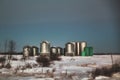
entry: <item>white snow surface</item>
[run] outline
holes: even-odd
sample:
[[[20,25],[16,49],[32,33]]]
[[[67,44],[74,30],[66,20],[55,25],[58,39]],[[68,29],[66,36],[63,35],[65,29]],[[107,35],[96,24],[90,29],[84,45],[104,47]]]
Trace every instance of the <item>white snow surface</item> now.
[[[82,74],[86,74],[86,72],[90,71],[96,68],[97,67],[101,67],[106,65],[110,65],[112,64],[111,57],[110,55],[96,55],[88,57],[76,56],[71,57],[67,56],[61,56],[62,61],[61,59],[61,61],[56,61],[52,62],[55,63],[50,65],[52,66],[48,67],[34,67],[29,69],[25,69],[24,72],[25,73],[47,73],[48,69],[50,73],[51,72],[52,72],[53,69],[55,69],[54,75],[56,76],[56,77],[60,75],[61,73],[66,74],[66,73],[69,74],[75,73],[76,74],[80,73]],[[0,69],[0,72],[6,73],[10,71],[15,69],[18,66],[23,66],[27,63],[28,63],[32,64],[30,65],[37,64],[36,59],[36,57],[32,57],[28,60],[24,61],[26,62],[20,60],[21,56],[17,55],[18,56],[13,56],[20,59],[16,61],[11,61],[12,70],[11,68],[11,70],[3,69],[5,68]],[[120,60],[120,55],[113,55],[113,59],[115,63],[115,60],[119,58]],[[41,80],[54,80],[52,79],[38,79]],[[82,79],[84,80],[88,79],[87,78],[87,76]],[[75,76],[74,76],[73,78],[79,78]],[[21,70],[18,72],[22,72]],[[37,80],[36,78],[35,80]]]

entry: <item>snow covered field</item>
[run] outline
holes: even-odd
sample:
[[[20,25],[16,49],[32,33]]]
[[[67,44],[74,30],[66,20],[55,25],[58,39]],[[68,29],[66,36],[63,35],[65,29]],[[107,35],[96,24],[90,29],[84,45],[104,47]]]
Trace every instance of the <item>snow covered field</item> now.
[[[0,69],[0,73],[1,75],[8,74],[9,74],[9,79],[10,80],[81,80],[83,79],[88,80],[87,78],[89,77],[89,73],[88,72],[93,70],[94,69],[98,67],[106,66],[110,66],[112,64],[111,57],[110,55],[93,55],[95,56],[87,57],[77,56],[71,57],[65,56],[61,56],[62,60],[60,61],[54,61],[53,64],[50,65],[50,67],[44,67],[34,66],[31,68],[24,69],[24,71],[20,70],[17,71],[17,74],[23,74],[21,78],[21,76],[15,77],[10,78],[12,77],[10,76],[14,76],[14,72],[17,67],[19,66],[23,66],[28,63],[32,66],[32,65],[37,64],[36,59],[36,57],[32,57],[28,60],[24,61],[26,62],[19,60],[15,61],[11,61],[12,68],[10,69],[8,69],[4,68]],[[113,58],[114,62],[118,59],[120,59],[120,55],[113,55]],[[8,79],[4,79],[7,77],[3,78],[5,77],[0,77],[0,80],[2,79],[3,80],[8,80]],[[18,55],[17,57],[16,55],[13,57],[16,57],[20,59],[21,56]],[[27,76],[23,77],[24,73],[26,75],[27,73]],[[47,76],[45,75],[49,75],[48,74],[53,76]],[[53,71],[54,69],[54,73]],[[66,76],[67,74],[67,78]]]

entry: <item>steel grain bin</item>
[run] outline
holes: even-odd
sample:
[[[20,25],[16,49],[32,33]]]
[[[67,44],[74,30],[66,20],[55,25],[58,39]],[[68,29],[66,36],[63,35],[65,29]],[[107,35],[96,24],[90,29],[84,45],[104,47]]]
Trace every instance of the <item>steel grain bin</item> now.
[[[81,42],[81,52],[83,52],[85,47],[87,47],[87,42],[83,41],[85,42]]]
[[[74,44],[69,42],[66,44],[66,49],[65,50],[67,51],[64,53],[68,56],[74,56]]]
[[[40,43],[40,54],[44,54],[47,55],[45,54],[50,55],[50,43],[47,41],[42,41],[44,42]]]

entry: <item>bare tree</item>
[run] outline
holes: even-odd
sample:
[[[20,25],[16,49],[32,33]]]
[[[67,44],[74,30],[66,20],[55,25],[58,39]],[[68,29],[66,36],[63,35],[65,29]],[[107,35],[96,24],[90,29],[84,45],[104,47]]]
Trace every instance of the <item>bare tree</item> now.
[[[40,55],[40,56],[36,58],[36,62],[43,67],[47,67],[50,66],[50,60],[48,56],[44,55]]]
[[[8,48],[9,54],[8,59],[10,64],[10,60],[12,57],[12,53],[14,53],[16,48],[16,42],[12,40],[11,39],[8,43]]]
[[[6,61],[5,57],[0,57],[0,62],[2,65],[1,64],[0,68],[3,68],[5,65],[5,61]]]
[[[6,40],[4,44],[4,52],[7,52],[8,44],[8,40]]]
[[[8,46],[9,52],[13,52],[11,53],[15,52],[16,44],[16,42],[12,40],[10,40]]]
[[[113,57],[112,53],[110,54],[111,56],[112,66],[113,64]]]

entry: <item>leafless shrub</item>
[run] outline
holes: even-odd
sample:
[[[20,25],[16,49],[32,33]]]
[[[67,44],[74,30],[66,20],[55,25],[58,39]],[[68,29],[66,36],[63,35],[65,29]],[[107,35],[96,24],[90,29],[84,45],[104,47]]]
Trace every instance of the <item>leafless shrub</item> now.
[[[54,76],[53,72],[50,72],[48,69],[46,72],[46,77],[50,77],[53,78]]]
[[[7,63],[5,66],[5,68],[10,69],[12,67],[10,63]]]
[[[23,58],[22,56],[20,60],[25,62],[26,58],[26,57],[23,56]]]
[[[113,74],[119,72],[120,72],[120,63],[116,62],[118,63],[114,62],[116,63],[112,64],[113,65],[109,68],[107,67],[97,68],[90,73],[92,73],[92,77],[95,78],[95,77],[100,75],[104,76],[108,76],[111,77],[112,75]]]
[[[16,74],[20,68],[20,66],[18,66],[14,69],[14,71],[15,69],[14,74]]]
[[[31,64],[30,63],[26,63],[25,67],[28,68],[32,68]]]
[[[81,67],[87,67],[89,65],[87,64],[81,64]]]
[[[53,68],[52,72],[55,72],[56,70],[56,68]]]
[[[38,66],[39,65],[34,63],[32,66],[34,67],[34,68]]]
[[[60,61],[61,60],[60,55],[56,53],[57,54],[52,54],[51,53],[50,58],[52,61],[55,60]]]
[[[48,56],[46,55],[39,55],[41,56],[37,57],[36,62],[43,67],[47,67],[50,66],[50,60]]]
[[[26,68],[25,66],[21,66],[22,74]]]
[[[13,61],[17,61],[18,59],[14,57],[12,59]]]
[[[3,68],[5,64],[6,58],[4,57],[0,57],[0,61],[1,65],[0,68]]]
[[[119,58],[115,60],[115,64],[119,64],[120,66],[120,58]]]

